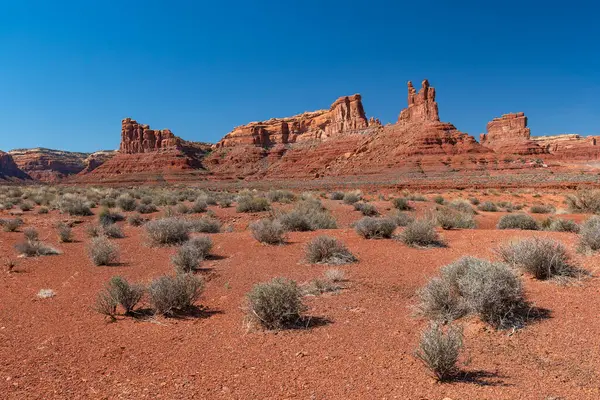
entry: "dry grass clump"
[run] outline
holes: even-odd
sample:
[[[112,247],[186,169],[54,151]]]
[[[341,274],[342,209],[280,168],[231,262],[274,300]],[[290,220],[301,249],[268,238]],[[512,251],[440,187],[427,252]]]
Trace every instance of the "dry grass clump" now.
[[[182,243],[188,240],[190,227],[188,222],[182,219],[174,217],[168,217],[170,218],[156,219],[145,224],[146,233],[151,245],[157,246],[158,245],[173,245]]]
[[[331,215],[323,206],[319,200],[313,198],[308,200],[303,200],[296,205],[292,211],[282,214],[277,218],[279,221],[287,231],[311,231],[321,229],[335,229],[337,226],[335,219]]]
[[[119,276],[115,276],[107,283],[105,287],[98,295],[95,307],[96,311],[109,317],[114,320],[117,313],[117,305],[121,305],[126,315],[132,314],[136,305],[140,302],[144,294],[145,290],[143,286],[138,284],[130,284],[126,279]]]
[[[379,213],[376,207],[373,205],[369,203],[360,202],[356,202],[355,204],[354,202],[354,208],[356,211],[360,211],[364,216],[377,216]]]
[[[69,243],[73,241],[73,234],[71,226],[66,223],[62,222],[58,224],[57,229],[59,240],[60,242],[65,243]]]
[[[393,220],[398,227],[404,227],[408,225],[414,221],[415,217],[407,213],[401,212],[397,212],[390,215],[389,214],[389,218]]]
[[[11,219],[0,219],[0,224],[5,232],[16,232],[19,228],[19,227],[23,225],[23,221],[19,218],[15,218]]]
[[[267,199],[271,202],[285,203],[289,203],[293,202],[296,198],[296,197],[291,191],[285,190],[270,190],[266,195]]]
[[[458,362],[463,345],[463,336],[462,329],[455,326],[444,327],[438,323],[434,322],[423,332],[417,349],[415,355],[434,375],[438,381],[449,381],[455,378],[459,372]]]
[[[71,193],[68,193],[59,198],[57,205],[58,209],[63,213],[67,213],[73,216],[89,216],[94,214],[91,210],[91,204],[85,198]]]
[[[581,190],[574,194],[569,194],[565,196],[565,200],[571,212],[576,213],[600,213],[600,190]]]
[[[242,195],[238,197],[236,211],[239,212],[249,213],[256,212],[266,211],[270,210],[270,204],[267,198],[261,197],[255,197],[251,195]]]
[[[113,243],[107,238],[104,236],[97,236],[99,237],[92,238],[88,246],[88,254],[95,266],[107,266],[118,262],[119,258],[119,251],[118,246]]]
[[[223,224],[218,219],[207,216],[201,218],[188,221],[189,226],[192,231],[202,233],[219,233]]]
[[[443,246],[444,243],[435,229],[435,223],[430,219],[423,218],[425,219],[416,219],[405,227],[400,237],[401,241],[405,243],[406,245],[416,247],[430,247]]]
[[[538,230],[539,226],[535,219],[527,214],[517,213],[517,214],[504,215],[500,219],[497,225],[497,229],[510,229],[533,230]]]
[[[187,273],[192,272],[199,266],[200,262],[206,258],[209,255],[213,245],[212,240],[206,236],[204,237],[194,238],[183,244],[178,250],[176,254],[172,257],[172,261],[175,267],[177,273]]]
[[[119,196],[116,200],[116,205],[124,211],[133,211],[136,209],[137,205],[137,201],[129,194],[124,194]]]
[[[392,203],[395,208],[400,211],[408,211],[412,209],[412,208],[409,203],[408,199],[404,198],[396,198],[392,200]]]
[[[594,216],[585,221],[581,227],[579,234],[579,246],[580,250],[585,251],[596,251],[600,250],[600,217]]]
[[[309,242],[306,247],[306,258],[308,262],[316,264],[318,263],[323,264],[341,265],[356,262],[357,258],[352,254],[344,244],[335,238],[327,236],[318,236]]]
[[[543,214],[545,214],[554,213],[555,209],[551,205],[539,204],[534,204],[529,208],[530,213]]]
[[[365,239],[372,239],[391,238],[396,228],[395,222],[390,218],[384,218],[365,217],[355,223],[354,227],[356,232]]]
[[[534,237],[501,245],[496,251],[504,261],[526,272],[531,274],[537,279],[548,279],[556,276],[569,277],[573,277],[576,271],[569,263],[570,258],[564,245],[557,241],[551,239]]]
[[[277,220],[267,219],[261,219],[263,220],[256,221],[250,224],[250,229],[254,238],[259,242],[272,245],[282,244],[285,242],[286,230],[282,224],[282,223]]]
[[[126,237],[122,229],[119,225],[115,224],[109,224],[111,225],[106,225],[101,227],[102,231],[102,234],[109,238],[122,238]]]
[[[178,312],[184,312],[191,308],[201,295],[204,289],[204,281],[191,274],[179,274],[173,277],[169,276],[162,276],[153,280],[147,288],[149,303],[156,313],[170,316],[174,315]]]
[[[526,304],[523,293],[521,281],[507,265],[502,263],[494,263],[472,257],[464,257],[442,268],[440,276],[432,279],[429,283],[418,292],[420,302],[417,308],[421,314],[437,321],[450,321],[469,314],[477,315],[484,321],[497,328],[503,328],[511,326],[517,326],[522,323],[521,314]]]
[[[471,229],[475,228],[476,224],[472,213],[468,213],[462,212],[452,208],[446,207],[441,207],[436,210],[435,214],[435,218],[437,222],[442,228],[446,230],[453,229]]]
[[[343,200],[344,198],[344,194],[343,192],[335,191],[337,192],[332,192],[330,195],[330,199],[333,200]]]
[[[467,214],[473,214],[471,215],[477,214],[477,211],[472,207],[468,201],[459,199],[455,199],[448,203],[448,207],[449,207],[460,212]]]
[[[560,232],[567,232],[578,233],[580,229],[580,225],[572,220],[565,219],[559,218],[548,218],[541,223],[541,225],[544,230]]]
[[[497,212],[498,210],[498,208],[496,204],[490,201],[486,201],[482,203],[481,203],[477,206],[478,210],[488,212]]]
[[[256,284],[246,296],[246,312],[249,320],[269,330],[283,329],[297,325],[301,320],[302,314],[307,308],[303,303],[302,299],[303,295],[301,288],[294,281],[283,278],[275,278],[268,282]]]
[[[206,212],[208,208],[208,204],[204,198],[198,198],[193,204],[189,210],[189,212],[194,213],[202,213]]]
[[[105,226],[113,224],[119,221],[123,221],[125,218],[122,214],[114,212],[107,208],[103,208],[98,215],[98,222],[103,226]]]
[[[360,192],[354,191],[356,192],[349,192],[344,194],[343,201],[346,204],[351,205],[361,200],[362,196],[361,196]]]
[[[145,220],[140,214],[136,213],[131,215],[127,218],[127,219],[128,224],[131,226],[138,227],[144,224],[145,222]]]
[[[141,203],[143,204],[140,204],[136,207],[136,211],[141,214],[149,214],[158,211],[158,209],[154,204],[150,203],[151,204],[147,204]]]

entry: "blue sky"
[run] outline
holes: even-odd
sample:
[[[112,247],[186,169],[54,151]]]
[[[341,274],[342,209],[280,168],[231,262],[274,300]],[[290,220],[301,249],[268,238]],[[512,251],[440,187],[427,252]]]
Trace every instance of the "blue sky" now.
[[[529,118],[529,125],[535,135],[565,133],[600,134],[600,7],[592,2],[476,1],[355,1],[351,0],[221,1],[10,1],[0,1],[0,150],[39,146],[77,151],[118,148],[121,118],[131,117],[156,129],[167,128],[187,140],[215,142],[236,125],[328,107],[339,96],[361,92],[367,114],[392,123],[406,103],[406,80],[419,84],[424,77],[436,88],[441,119],[478,138],[488,120],[507,112],[524,111]]]

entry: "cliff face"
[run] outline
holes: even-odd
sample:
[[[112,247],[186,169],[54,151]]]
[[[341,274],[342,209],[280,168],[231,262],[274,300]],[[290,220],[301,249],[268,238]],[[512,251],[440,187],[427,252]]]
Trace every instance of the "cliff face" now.
[[[140,124],[136,121],[126,117],[122,122],[120,152],[127,154],[133,154],[150,152],[172,148],[175,148],[182,145],[182,140],[174,135],[169,129],[159,130],[152,130],[148,125]]]
[[[418,93],[417,93],[410,80],[408,83],[408,107],[402,110],[397,121],[400,123],[405,123],[434,122],[439,121],[438,105],[435,101],[435,89],[429,85],[428,79],[422,80],[422,86]]]
[[[9,152],[18,166],[30,176],[34,179],[44,182],[58,182],[72,175],[76,175],[84,171],[91,171],[114,155],[115,151],[108,151],[93,153],[88,153],[72,152],[40,148],[32,149],[17,149]]]
[[[218,148],[230,147],[244,145],[250,145],[268,148],[278,144],[286,144],[299,142],[307,140],[325,139],[348,133],[359,131],[367,128],[369,123],[366,118],[360,94],[341,97],[332,104],[329,110],[320,110],[312,112],[308,112],[290,117],[282,118],[275,118],[260,122],[252,122],[246,125],[236,127],[233,131],[224,136],[214,147]]]
[[[0,180],[31,180],[30,176],[20,169],[14,161],[11,155],[0,150]]]
[[[527,126],[527,118],[522,111],[518,113],[506,114],[499,118],[495,118],[487,124],[487,134],[480,134],[480,143],[485,146],[490,148],[497,152],[504,153],[525,155],[540,154],[546,152],[539,145],[530,139],[530,130]]]

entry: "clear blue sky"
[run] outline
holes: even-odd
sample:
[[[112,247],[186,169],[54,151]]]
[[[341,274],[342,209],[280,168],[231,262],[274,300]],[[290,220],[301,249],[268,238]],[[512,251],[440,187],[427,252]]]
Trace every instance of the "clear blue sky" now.
[[[361,92],[367,115],[392,123],[406,103],[406,81],[428,78],[437,91],[441,118],[478,137],[489,120],[504,113],[524,110],[535,135],[565,133],[600,134],[600,7],[592,2],[490,1],[340,1],[326,0],[228,1],[155,1],[151,0],[55,1],[0,0],[0,150],[39,146],[78,151],[118,148],[121,119],[129,116],[158,129],[167,128],[187,140],[215,142],[236,125],[328,107],[339,96]]]

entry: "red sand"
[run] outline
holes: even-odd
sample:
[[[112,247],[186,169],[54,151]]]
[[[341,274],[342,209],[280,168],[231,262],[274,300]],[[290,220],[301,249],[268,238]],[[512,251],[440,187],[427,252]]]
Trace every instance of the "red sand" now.
[[[493,248],[512,237],[548,236],[563,241],[571,251],[577,264],[594,272],[600,255],[584,256],[575,253],[576,234],[493,230],[500,213],[483,213],[477,218],[482,229],[443,231],[448,248],[414,249],[393,240],[364,240],[347,226],[361,215],[341,202],[326,201],[341,226],[338,230],[289,234],[290,243],[283,246],[264,246],[254,240],[244,226],[261,215],[236,214],[235,209],[212,208],[227,225],[233,223],[234,231],[212,235],[216,259],[204,262],[207,286],[199,303],[212,313],[206,318],[170,319],[159,317],[143,320],[123,318],[111,324],[92,309],[96,294],[108,279],[117,274],[140,283],[173,271],[169,260],[176,248],[150,248],[144,244],[143,228],[123,227],[127,238],[114,240],[121,248],[122,267],[94,267],[87,257],[85,227],[95,217],[79,218],[85,222],[74,229],[78,243],[58,244],[53,224],[64,217],[54,212],[47,216],[25,213],[25,225],[38,228],[42,239],[63,251],[63,255],[18,260],[18,273],[0,273],[0,391],[6,399],[190,399],[279,399],[283,398],[316,399],[440,399],[447,397],[454,399],[600,399],[600,295],[600,283],[594,278],[567,287],[523,276],[528,297],[536,306],[550,310],[551,318],[535,322],[518,331],[495,331],[476,320],[463,320],[468,364],[464,367],[471,379],[449,384],[438,384],[412,355],[426,321],[413,316],[415,293],[442,266],[464,255],[495,259]],[[307,297],[308,315],[329,321],[309,329],[277,332],[247,331],[241,306],[246,292],[255,284],[280,275],[304,282],[321,275],[328,267],[303,264],[304,246],[314,236],[325,233],[342,239],[360,260],[357,264],[341,267],[349,278],[340,294]],[[22,233],[0,232],[1,258],[16,258],[13,245],[22,238]],[[56,297],[39,301],[35,294],[44,287],[56,290]],[[560,204],[561,196],[544,196],[543,201]],[[506,198],[511,201],[532,204],[536,199]],[[420,214],[433,203],[416,203]],[[374,202],[382,210],[390,202]],[[486,196],[495,201],[508,196]]]

